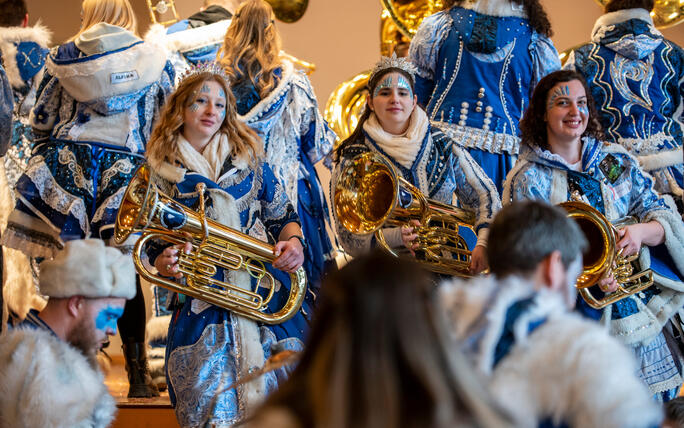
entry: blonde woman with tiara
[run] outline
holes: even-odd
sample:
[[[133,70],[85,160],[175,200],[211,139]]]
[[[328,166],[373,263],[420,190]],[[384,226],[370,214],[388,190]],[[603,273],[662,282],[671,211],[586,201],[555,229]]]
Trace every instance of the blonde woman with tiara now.
[[[329,266],[333,265],[333,248],[326,231],[326,224],[329,218],[323,190],[314,165],[325,158],[332,149],[335,135],[327,126],[320,113],[313,89],[306,75],[294,69],[292,63],[280,56],[281,43],[271,6],[263,0],[247,0],[237,11],[226,34],[220,61],[231,81],[231,89],[236,99],[239,118],[253,129],[262,138],[266,159],[276,175],[284,184],[288,196],[296,208],[300,218],[306,243],[305,247],[306,259],[304,266],[309,282],[317,290],[321,277]]]
[[[153,124],[168,94],[173,89],[174,71],[161,50],[144,42],[137,36],[135,16],[128,0],[84,0],[82,4],[82,25],[78,32],[66,43],[53,49],[47,57],[44,77],[37,91],[35,104],[29,119],[35,138],[34,148],[26,169],[16,184],[17,202],[2,238],[3,245],[21,250],[31,257],[50,258],[70,239],[98,238],[109,242],[113,234],[115,217],[125,188],[136,169],[143,162],[146,145]],[[159,394],[149,383],[145,368],[144,337],[144,302],[139,284],[136,298],[128,302],[124,314],[119,321],[131,388],[128,396],[141,397]]]
[[[206,185],[205,201],[208,216],[216,221],[260,240],[274,244],[277,257],[269,269],[277,281],[273,300],[269,305],[271,313],[288,299],[290,284],[288,272],[297,270],[304,261],[301,231],[296,213],[281,183],[263,160],[262,144],[255,132],[237,118],[234,98],[220,66],[202,65],[182,80],[168,102],[150,140],[147,157],[160,187],[182,205],[197,209],[199,203],[197,185],[202,182]],[[271,354],[283,350],[299,351],[304,348],[302,340],[308,325],[306,315],[311,313],[307,303],[292,319],[277,325],[263,325],[224,309],[187,296],[175,296],[169,329],[165,363],[169,393],[180,427],[229,426],[238,421],[276,387],[283,373],[274,372],[233,389],[226,388],[255,368],[262,367]],[[158,243],[147,247],[148,257],[162,276],[181,278],[178,269],[178,252],[188,249],[182,245],[170,246]],[[219,268],[216,277],[244,288],[251,287],[252,278],[245,272],[227,272]]]

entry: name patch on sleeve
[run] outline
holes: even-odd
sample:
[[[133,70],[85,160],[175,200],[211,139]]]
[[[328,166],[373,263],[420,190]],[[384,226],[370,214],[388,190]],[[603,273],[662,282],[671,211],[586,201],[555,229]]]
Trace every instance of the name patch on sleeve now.
[[[110,84],[117,84],[139,79],[138,71],[134,70],[129,71],[114,73],[110,73]]]

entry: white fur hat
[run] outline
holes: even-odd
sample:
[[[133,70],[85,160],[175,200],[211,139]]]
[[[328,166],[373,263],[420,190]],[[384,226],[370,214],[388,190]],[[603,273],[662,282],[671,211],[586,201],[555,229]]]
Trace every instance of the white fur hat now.
[[[40,287],[41,293],[50,297],[63,298],[80,295],[88,298],[117,297],[132,299],[136,294],[135,271],[131,255],[123,255],[118,249],[105,246],[103,241],[99,239],[70,240],[54,259],[45,261],[40,264]]]

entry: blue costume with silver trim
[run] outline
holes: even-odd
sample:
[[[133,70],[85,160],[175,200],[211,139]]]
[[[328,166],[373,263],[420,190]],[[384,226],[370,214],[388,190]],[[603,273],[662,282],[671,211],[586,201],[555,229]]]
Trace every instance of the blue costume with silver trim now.
[[[90,28],[74,41],[54,49],[48,57],[45,75],[38,89],[36,102],[30,117],[36,142],[28,167],[17,183],[17,205],[10,216],[7,231],[3,237],[4,244],[21,250],[34,257],[51,257],[64,241],[92,237],[107,239],[112,236],[115,217],[125,189],[137,166],[142,163],[146,143],[155,120],[173,86],[174,72],[164,54],[123,28],[101,23]]]
[[[586,79],[597,107],[600,121],[609,141],[621,145],[637,157],[643,169],[654,177],[656,191],[682,197],[684,190],[682,143],[684,132],[684,50],[664,37],[654,26],[648,11],[644,9],[629,9],[605,14],[597,20],[593,30],[591,42],[578,48],[571,53],[564,68],[578,70]]]
[[[258,380],[220,392],[252,370],[262,367],[266,359],[274,353],[284,350],[302,350],[311,299],[308,293],[302,308],[291,320],[275,325],[267,325],[249,320],[219,307],[188,297],[175,308],[169,328],[166,363],[169,392],[180,426],[195,427],[207,421],[224,427],[235,423],[245,416],[245,412],[274,390],[286,374],[284,370],[266,373]],[[237,168],[229,157],[224,163],[219,179],[215,182],[191,170],[163,162],[155,171],[162,180],[157,180],[162,190],[182,204],[196,209],[198,202],[197,184],[201,182],[207,186],[207,215],[214,220],[261,240],[274,243],[285,225],[299,220],[283,186],[267,164],[262,163],[256,169],[245,165]],[[272,312],[287,300],[290,287],[289,274],[269,268],[277,281],[275,297],[269,306]],[[246,272],[228,272],[220,268],[215,277],[245,288],[254,281]],[[153,264],[161,249],[153,247],[148,253]]]
[[[253,84],[247,79],[235,82],[230,86],[236,99],[239,118],[254,130],[264,142],[266,160],[283,184],[289,198],[295,205],[301,221],[302,231],[307,243],[304,267],[311,285],[317,290],[322,276],[327,268],[334,264],[334,251],[326,226],[329,222],[328,209],[323,189],[314,165],[325,159],[331,151],[336,137],[319,112],[318,105],[311,83],[305,74],[296,70],[291,62],[283,59],[282,66],[275,71],[277,86],[262,100]]]
[[[661,196],[653,190],[653,178],[640,169],[637,160],[618,145],[605,143],[587,137],[583,139],[581,166],[578,171],[573,170],[560,156],[545,150],[525,146],[515,167],[509,174],[504,187],[503,203],[527,199],[537,199],[556,204],[578,198],[600,211],[612,222],[627,216],[634,216],[641,222],[658,221],[665,230],[665,243],[660,246],[642,249],[639,259],[642,269],[652,268],[654,275],[654,285],[644,291],[616,302],[600,311],[590,308],[582,298],[578,298],[578,308],[582,313],[607,325],[611,334],[633,349],[641,364],[641,376],[659,400],[666,401],[675,397],[682,383],[681,351],[665,342],[671,336],[664,333],[671,318],[680,312],[684,304],[684,285],[681,274],[684,270],[684,227],[671,198]]]
[[[424,19],[411,43],[409,56],[418,69],[416,88],[419,103],[426,108],[431,121],[441,122],[444,128],[449,128],[451,136],[457,144],[469,149],[471,156],[478,162],[500,191],[507,172],[511,169],[519,149],[519,134],[518,124],[523,115],[534,87],[542,77],[560,67],[558,55],[550,39],[537,33],[531,28],[524,12],[508,0],[480,0],[474,3],[467,2],[461,7],[453,7]]]

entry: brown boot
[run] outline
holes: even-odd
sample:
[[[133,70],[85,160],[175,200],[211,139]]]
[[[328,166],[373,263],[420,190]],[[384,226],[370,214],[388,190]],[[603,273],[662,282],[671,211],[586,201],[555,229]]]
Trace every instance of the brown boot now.
[[[125,367],[128,375],[129,385],[128,398],[145,398],[158,397],[159,393],[157,388],[152,382],[147,363],[146,350],[146,345],[143,343],[129,342],[122,345],[125,362]]]

